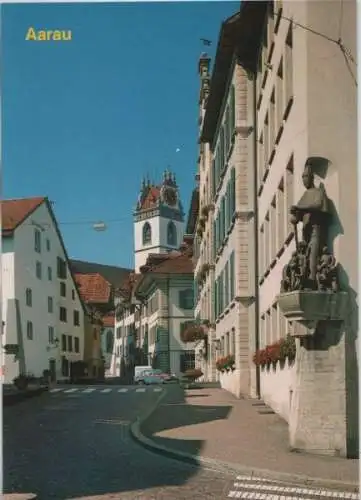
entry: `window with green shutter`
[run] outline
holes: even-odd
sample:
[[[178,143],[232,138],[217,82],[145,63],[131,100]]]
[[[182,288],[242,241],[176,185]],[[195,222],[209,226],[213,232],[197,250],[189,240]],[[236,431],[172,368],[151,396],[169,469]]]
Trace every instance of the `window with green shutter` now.
[[[213,232],[212,249],[212,256],[214,260],[216,256],[217,247],[216,243],[217,233],[216,235],[217,231],[216,221],[213,221]]]
[[[218,188],[220,177],[220,154],[219,147],[217,147],[216,162],[216,189]]]
[[[231,171],[231,216],[232,218],[234,214],[236,209],[236,185],[235,172],[235,168],[233,167]]]
[[[217,218],[217,251],[219,250],[220,246],[221,237],[220,228],[221,230],[220,223],[220,214],[218,211]]]
[[[215,320],[218,316],[218,281],[216,278],[214,285],[214,312]]]
[[[222,271],[220,275],[220,302],[221,306],[220,311],[222,313],[224,309],[224,271]]]
[[[226,159],[227,159],[230,147],[230,112],[229,107],[228,105],[226,110],[225,117],[225,121],[224,125],[225,129],[225,155]]]
[[[234,251],[233,251],[230,256],[230,268],[229,272],[230,276],[230,298],[231,302],[234,298],[235,296],[235,275],[234,256]]]
[[[222,242],[225,238],[226,234],[226,221],[225,216],[226,218],[225,210],[225,206],[226,202],[225,201],[225,197],[223,197],[221,203],[222,224]]]
[[[229,263],[227,262],[225,266],[225,302],[225,306],[229,306],[228,305],[230,301],[229,292]]]
[[[220,170],[222,173],[224,166],[224,157],[225,153],[224,134],[224,128],[222,127],[220,131],[220,149],[219,154],[220,152]]]
[[[235,89],[234,85],[232,85],[230,91],[230,133],[232,138],[233,133],[235,129],[236,120],[235,119]]]

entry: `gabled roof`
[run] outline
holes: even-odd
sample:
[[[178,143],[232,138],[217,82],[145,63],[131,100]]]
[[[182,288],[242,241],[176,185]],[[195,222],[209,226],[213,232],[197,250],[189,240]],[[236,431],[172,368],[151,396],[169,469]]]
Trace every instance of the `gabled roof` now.
[[[85,274],[75,273],[75,279],[78,285],[80,294],[85,303],[99,304],[108,303],[111,299],[111,284],[103,278],[104,277],[97,273],[93,274]]]
[[[75,289],[76,290],[85,314],[87,314],[87,309],[82,299],[76,282],[72,270],[67,252],[64,243],[51,203],[47,197],[34,197],[32,198],[28,198],[5,200],[1,200],[2,230],[2,237],[11,236],[18,227],[43,203],[45,203],[52,221],[65,257],[65,258]]]
[[[35,197],[31,198],[1,200],[1,227],[3,236],[10,236],[16,228],[24,222],[26,218],[30,216],[40,205],[46,201],[46,197]]]
[[[70,262],[71,267],[74,273],[85,274],[99,274],[108,282],[115,288],[120,286],[129,275],[132,271],[131,269],[108,265],[101,264],[79,260],[72,259]]]
[[[182,246],[182,250],[169,252],[168,254],[162,254],[163,259],[156,263],[152,259],[152,254],[147,260],[146,264],[141,269],[141,274],[134,288],[134,294],[140,293],[143,286],[146,286],[157,277],[172,276],[193,276],[193,264],[192,259],[193,251],[192,246],[184,242]]]

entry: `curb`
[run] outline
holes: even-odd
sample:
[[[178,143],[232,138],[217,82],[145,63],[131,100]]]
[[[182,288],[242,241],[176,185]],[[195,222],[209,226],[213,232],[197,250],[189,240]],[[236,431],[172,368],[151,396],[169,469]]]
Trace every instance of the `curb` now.
[[[48,390],[47,388],[40,388],[33,390],[24,392],[5,394],[3,394],[3,406],[11,406],[31,398],[37,396],[39,396],[45,392],[49,391]]]
[[[359,492],[359,484],[334,480],[328,480],[324,478],[318,478],[302,475],[256,468],[228,462],[203,457],[175,450],[171,448],[156,444],[152,439],[146,436],[141,432],[140,427],[152,414],[157,408],[159,404],[166,395],[166,391],[164,391],[153,406],[141,417],[137,417],[137,420],[131,424],[130,429],[131,437],[139,444],[150,451],[166,457],[174,459],[195,467],[205,467],[216,472],[232,474],[241,474],[249,476],[254,476],[258,478],[275,480],[281,482],[321,488],[325,489],[330,488],[355,493]]]
[[[37,495],[35,494],[30,494],[32,493],[26,494],[19,493],[15,493],[13,494],[4,494],[3,496],[3,500],[37,500]]]

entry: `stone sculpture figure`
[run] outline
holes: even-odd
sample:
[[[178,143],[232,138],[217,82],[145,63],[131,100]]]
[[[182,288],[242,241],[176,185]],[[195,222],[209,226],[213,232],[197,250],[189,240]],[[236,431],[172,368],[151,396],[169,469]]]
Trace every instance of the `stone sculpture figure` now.
[[[302,178],[306,190],[297,205],[290,207],[291,221],[295,228],[296,251],[292,255],[288,264],[283,268],[281,286],[281,293],[302,290],[339,291],[338,268],[334,256],[329,252],[326,244],[328,227],[331,219],[330,203],[323,186],[316,188],[314,184],[314,177],[310,162],[306,162]],[[297,225],[302,222],[302,241],[298,242],[297,233]]]
[[[323,246],[322,253],[318,263],[317,270],[317,278],[318,290],[324,291],[329,290],[337,292],[339,288],[338,280],[337,265],[336,260],[332,254],[328,250],[327,246]]]
[[[330,206],[329,200],[323,187],[315,187],[314,182],[314,176],[309,162],[306,162],[302,178],[306,190],[297,205],[292,206],[290,210],[291,214],[291,223],[297,226],[298,222],[302,222],[302,233],[303,241],[307,248],[306,252],[308,264],[308,279],[310,288],[317,289],[317,282],[316,278],[318,262],[322,249],[326,242],[328,225],[331,217]]]

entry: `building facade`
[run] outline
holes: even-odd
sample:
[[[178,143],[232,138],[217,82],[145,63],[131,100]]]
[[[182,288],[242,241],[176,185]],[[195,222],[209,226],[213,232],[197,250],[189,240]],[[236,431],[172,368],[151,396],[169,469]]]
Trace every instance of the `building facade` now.
[[[255,370],[250,363],[250,351],[255,347],[256,303],[255,262],[254,256],[256,233],[255,201],[254,190],[255,178],[254,123],[252,58],[255,47],[247,34],[247,51],[240,45],[238,33],[242,28],[242,17],[238,12],[222,24],[212,76],[209,72],[209,60],[205,55],[201,56],[199,65],[201,80],[200,115],[200,141],[199,182],[200,202],[196,235],[198,259],[195,268],[195,278],[197,286],[197,297],[196,316],[210,321],[209,337],[211,341],[208,359],[201,362],[201,367],[209,380],[218,379],[222,385],[238,397],[242,393],[257,395]],[[227,357],[233,360],[233,371],[215,371],[217,359]],[[260,29],[258,23],[252,36]]]
[[[345,428],[344,421],[356,422],[357,390],[357,282],[358,268],[357,245],[357,110],[356,53],[356,1],[345,2],[341,16],[338,4],[329,1],[300,2],[285,1],[247,2],[241,4],[240,12],[222,24],[212,75],[209,75],[209,59],[203,55],[200,60],[201,87],[200,110],[200,153],[198,174],[200,205],[198,216],[195,279],[198,284],[196,316],[209,319],[213,332],[212,346],[216,343],[216,354],[201,362],[209,380],[219,377],[221,384],[235,394],[258,395],[289,423],[291,443],[303,449],[317,448],[332,454],[335,446],[344,455],[356,444],[358,432],[356,423]],[[338,341],[324,349],[306,349],[297,332],[295,321],[288,321],[280,308],[280,290],[286,267],[295,251],[297,243],[306,237],[290,218],[290,211],[307,189],[327,194],[329,220],[327,250],[336,258],[341,292],[348,294],[348,312],[343,321]],[[275,361],[259,362],[260,351],[270,354],[281,342],[285,342],[294,353],[287,362]],[[215,362],[219,355],[234,354],[234,365],[217,373]],[[322,427],[325,414],[332,425],[333,437]],[[323,392],[328,394],[326,402],[317,397]],[[317,439],[308,439],[311,427]],[[331,379],[333,388],[331,392],[326,388]],[[302,408],[308,408],[308,423]]]
[[[16,199],[2,201],[2,289],[3,347],[8,354],[5,354],[5,382],[9,383],[20,374],[30,374],[41,377],[43,370],[50,370],[52,380],[70,377],[69,363],[83,360],[84,352],[84,309],[77,287],[70,269],[67,255],[50,202],[45,198]]]

